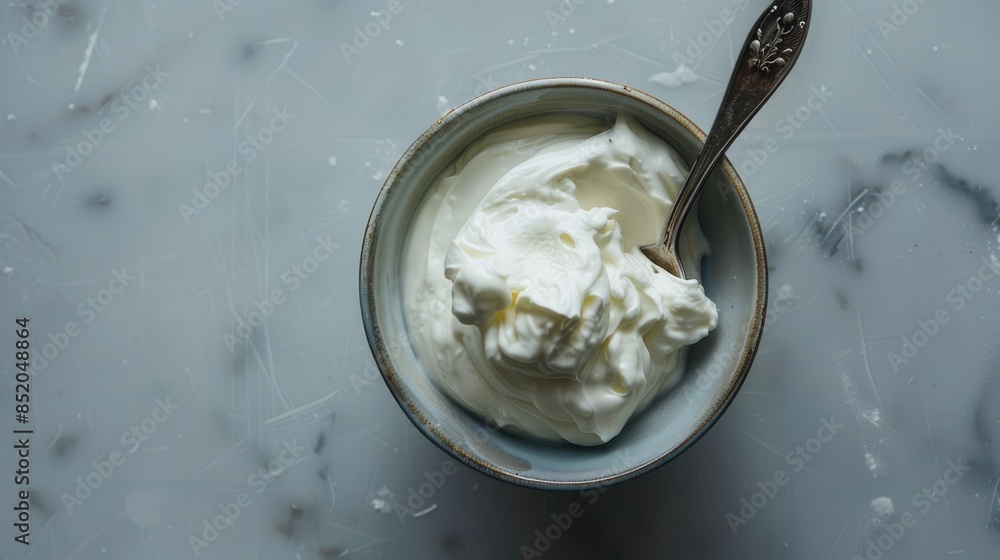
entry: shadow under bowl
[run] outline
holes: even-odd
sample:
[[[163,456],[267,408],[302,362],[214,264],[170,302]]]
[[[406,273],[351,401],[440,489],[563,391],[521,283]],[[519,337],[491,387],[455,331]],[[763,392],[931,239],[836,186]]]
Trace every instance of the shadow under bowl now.
[[[497,479],[529,487],[551,490],[582,490],[620,483],[655,469],[685,451],[716,422],[734,398],[750,368],[763,330],[767,292],[767,267],[761,228],[745,187],[727,158],[714,172],[697,202],[698,219],[709,246],[709,254],[701,261],[701,282],[719,310],[718,328],[688,350],[684,374],[679,383],[628,422],[622,432],[610,442],[597,447],[557,446],[538,444],[492,428],[446,395],[432,380],[409,343],[402,296],[403,252],[414,213],[437,175],[474,140],[495,127],[520,118],[555,112],[577,113],[612,120],[616,114],[624,111],[674,148],[690,167],[703,145],[705,133],[676,110],[648,94],[617,83],[587,78],[549,78],[516,83],[484,94],[450,112],[424,132],[405,153],[389,175],[375,203],[363,240],[360,275],[361,308],[367,338],[378,366],[392,394],[411,421],[428,439],[462,462]]]

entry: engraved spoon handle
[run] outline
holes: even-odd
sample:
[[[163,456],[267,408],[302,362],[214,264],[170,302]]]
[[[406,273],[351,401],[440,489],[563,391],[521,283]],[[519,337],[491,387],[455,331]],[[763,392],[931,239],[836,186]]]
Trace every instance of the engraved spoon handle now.
[[[779,0],[771,3],[768,8],[758,19],[740,52],[717,115],[705,143],[690,172],[679,194],[667,223],[662,244],[677,260],[677,239],[682,226],[706,180],[728,148],[780,85],[800,55],[808,30],[811,17],[811,0]]]

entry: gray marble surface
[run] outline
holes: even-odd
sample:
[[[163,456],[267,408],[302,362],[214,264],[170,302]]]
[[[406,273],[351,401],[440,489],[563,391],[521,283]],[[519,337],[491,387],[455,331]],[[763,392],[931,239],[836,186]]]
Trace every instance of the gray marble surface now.
[[[408,144],[444,111],[493,87],[534,77],[580,75],[619,81],[658,96],[706,128],[713,118],[739,43],[765,3],[740,0],[672,1],[607,0],[479,2],[437,1],[158,2],[12,0],[0,8],[0,352],[4,381],[0,386],[0,557],[12,559],[255,558],[528,558],[995,559],[1000,551],[1000,364],[997,356],[1000,238],[994,149],[1000,148],[995,73],[1000,5],[988,0],[850,0],[817,2],[807,51],[782,89],[730,150],[766,227],[772,288],[767,330],[748,381],[718,425],[681,458],[638,480],[592,495],[546,493],[508,486],[453,463],[410,424],[377,377],[359,318],[357,260],[369,210],[387,173]],[[31,363],[29,422],[16,423],[16,317],[30,317]],[[30,490],[27,546],[15,541],[20,490]],[[26,428],[30,484],[17,483],[19,441]],[[256,329],[241,329],[257,308],[267,317]]]

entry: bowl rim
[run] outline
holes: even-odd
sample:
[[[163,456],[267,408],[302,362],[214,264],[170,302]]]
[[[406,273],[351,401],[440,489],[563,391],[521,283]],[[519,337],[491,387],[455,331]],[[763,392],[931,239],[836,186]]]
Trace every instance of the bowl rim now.
[[[400,382],[391,366],[388,349],[379,324],[373,289],[375,276],[375,258],[380,230],[382,209],[397,179],[424,149],[426,145],[451,123],[464,118],[469,112],[507,96],[532,90],[555,88],[585,88],[602,90],[624,95],[649,106],[677,122],[703,144],[706,138],[704,131],[676,109],[648,93],[613,81],[595,78],[567,76],[530,79],[512,83],[484,93],[452,109],[426,129],[401,156],[385,180],[375,201],[365,229],[360,258],[360,300],[363,323],[368,344],[380,373],[395,400],[414,426],[429,440],[448,454],[476,470],[502,481],[536,489],[562,491],[579,491],[609,486],[630,480],[656,469],[677,457],[689,448],[714,426],[731,404],[746,378],[756,355],[762,337],[768,298],[767,256],[760,223],[746,187],[730,160],[724,156],[720,163],[729,181],[734,187],[750,228],[755,260],[757,293],[749,327],[749,334],[734,371],[722,396],[710,410],[700,416],[701,423],[678,444],[665,450],[653,459],[618,473],[571,481],[545,480],[506,471],[484,460],[451,441],[429,422],[412,398],[406,385]]]

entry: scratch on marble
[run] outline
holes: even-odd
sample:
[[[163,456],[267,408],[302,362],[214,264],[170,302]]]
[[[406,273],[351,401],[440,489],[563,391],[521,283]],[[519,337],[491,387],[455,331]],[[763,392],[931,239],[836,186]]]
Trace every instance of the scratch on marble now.
[[[991,527],[994,531],[1000,532],[1000,480],[998,480],[992,499],[990,511],[988,515],[987,527]]]
[[[1000,279],[998,282],[994,284],[993,288],[992,293],[988,295],[987,303],[987,307],[986,309],[980,318],[985,319],[990,313],[993,307],[1000,298]]]
[[[455,49],[447,52],[441,55],[441,59],[445,59],[450,57],[454,55],[467,53],[474,52],[474,49],[468,48],[463,49]]]
[[[176,102],[172,99],[165,89],[161,83],[157,88],[156,91],[159,95],[161,95],[168,101],[170,106],[183,118],[187,118],[187,114],[183,110],[183,105]],[[161,124],[163,124],[162,117],[161,118]]]
[[[528,56],[524,56],[507,61],[476,72],[476,76],[481,76],[500,69],[538,58],[538,54],[529,54]]]
[[[897,71],[902,72],[900,67],[896,63],[894,59],[890,55],[883,45],[872,33],[865,24],[865,20],[858,13],[856,9],[852,6],[848,0],[843,0],[844,4],[855,17],[861,25],[861,26],[869,37],[876,45]],[[855,44],[860,50],[860,46],[855,39]]]
[[[201,291],[196,293],[188,299],[188,303],[192,303],[203,296],[213,291],[220,286],[225,285],[229,279],[223,279],[212,284],[208,287]]]
[[[159,445],[160,446],[145,447],[138,451],[138,453],[146,453],[156,451],[167,451],[173,448],[171,447],[173,446]]]
[[[300,413],[319,406],[331,399],[339,393],[341,389],[339,387],[327,395],[310,403],[288,411],[272,418],[268,420],[263,424],[266,426],[276,423],[296,415]]]
[[[52,448],[59,440],[59,436],[61,436],[63,429],[61,421],[57,426],[57,432],[52,438],[50,443],[46,448],[47,451]]]
[[[585,52],[595,50],[601,46],[607,45],[619,39],[628,38],[630,30],[625,33],[608,37],[600,41],[591,44],[587,46],[577,47],[547,48],[549,49],[536,49],[531,51],[527,51],[526,54],[536,55],[540,54],[543,55],[563,53],[568,53]]]
[[[825,108],[821,106],[818,112],[823,118],[834,132],[838,138],[844,137],[839,129],[833,124],[826,113]]]
[[[344,555],[355,553],[371,547],[377,544],[380,544],[381,540],[380,542],[371,542],[349,549]]]
[[[39,88],[43,88],[44,87],[31,76],[27,71],[16,49],[13,55],[19,67],[27,80],[32,84]]]
[[[367,426],[367,427],[352,433],[344,435],[343,439],[358,437],[368,437],[372,433],[379,430],[379,427],[375,426]]]
[[[246,443],[249,439],[245,438],[231,445],[230,448],[225,451],[216,458],[205,465],[199,465],[195,470],[200,474],[206,472],[218,463],[233,450]]]
[[[932,47],[927,49],[916,58],[910,65],[909,70],[913,70],[919,62],[923,60],[926,56],[933,52],[936,52],[936,47]]]
[[[933,58],[929,60],[928,60],[926,64],[918,71],[916,75],[920,76],[933,64],[934,60]]]
[[[368,500],[373,494],[373,488],[375,483],[375,479],[378,475],[381,465],[381,460],[376,462],[376,466],[372,469],[366,493],[363,498],[362,507],[363,509],[367,504]]]
[[[82,542],[70,554],[66,556],[66,560],[70,560],[83,548],[92,541],[103,533],[121,518],[125,516],[125,509],[123,509],[101,529],[93,534]]]
[[[291,298],[294,303],[299,314],[303,321],[303,323],[307,328],[310,327],[310,323],[298,298],[293,293]]]
[[[728,67],[732,68],[736,66],[736,62],[738,54],[733,42],[733,31],[732,26],[727,26],[725,33],[727,39],[728,47],[726,50],[729,56],[729,62]],[[702,60],[699,60],[699,65]]]
[[[334,484],[328,473],[323,478],[327,485],[330,492],[331,504],[328,513],[332,513],[335,509],[337,500],[335,491]]]
[[[807,213],[805,210],[801,210],[792,208],[788,208],[784,206],[768,204],[759,204],[758,207],[761,208],[773,209],[777,211],[776,215],[779,215],[783,213],[789,213],[798,215],[803,216]]]
[[[306,352],[281,341],[275,341],[276,345],[302,356],[310,358],[317,360],[321,360],[322,356]]]
[[[367,533],[357,530],[328,519],[324,519],[323,522],[333,527],[352,534],[368,539],[370,543],[379,543],[391,540],[383,537],[376,537]],[[358,550],[357,548],[352,550]]]
[[[888,448],[878,447],[879,457],[884,450],[887,453],[900,457],[912,463],[913,459],[906,455],[892,450]]]
[[[863,482],[858,494],[854,505],[837,538],[831,548],[825,560],[829,560],[831,559],[836,548],[843,535],[846,530],[859,506],[867,484],[868,478],[867,475],[863,480]]]
[[[771,445],[765,442],[756,436],[745,430],[741,428],[737,427],[736,429],[743,434],[749,439],[769,451],[776,456],[780,458],[784,458],[784,455]]]
[[[847,220],[846,227],[847,231],[848,247],[849,260],[852,262],[856,262],[855,246],[854,239],[854,227],[853,222],[854,212],[847,213]]]
[[[722,451],[726,458],[728,463],[732,469],[742,486],[745,478],[736,466],[725,445],[722,445]]]
[[[388,449],[392,449],[392,447],[386,442],[380,438],[379,438],[372,433],[368,433],[364,435],[366,436],[366,437],[375,441],[381,444],[387,448]]]
[[[762,421],[773,412],[783,407],[785,403],[780,403],[782,404],[778,404],[762,413],[756,418],[757,423]]]
[[[866,369],[867,374],[877,401],[880,411],[885,409],[878,390],[873,378],[870,362],[862,315],[860,308],[857,312],[858,324],[861,341],[862,354]]]
[[[905,105],[892,89],[884,77],[866,53],[862,52],[863,58],[868,62],[877,77],[901,107]],[[861,46],[856,44],[855,47],[861,52]]]
[[[321,311],[325,309],[328,305],[334,301],[339,294],[337,290],[333,290],[328,298],[318,309]]]
[[[4,173],[2,169],[0,169],[0,179],[1,179],[10,186],[16,188],[17,186],[9,177],[9,176]]]
[[[285,67],[284,71],[304,86],[320,100],[331,112],[335,117],[339,117],[340,115],[328,101],[326,98],[307,81],[289,68]],[[278,44],[288,42],[294,42],[294,40],[289,38],[282,39],[275,39],[263,41],[257,44],[266,45]],[[297,41],[293,47],[297,45]]]
[[[774,213],[767,222],[764,226],[762,230],[766,237],[772,227],[781,223],[778,219],[781,213],[779,208],[779,211]]]
[[[802,54],[803,57],[807,57],[821,62],[826,65],[835,66],[845,70],[852,70],[852,68],[846,65],[837,62],[831,59],[827,59],[811,54],[807,55],[804,51]]]
[[[278,398],[282,405],[291,412],[292,408],[283,392],[274,375],[273,362],[272,368],[268,368],[264,362],[256,345],[251,339],[249,346],[252,350],[261,374],[271,387],[274,396]],[[293,412],[289,417],[299,429],[300,433],[305,436],[304,426],[299,421]]]
[[[944,274],[946,279],[950,285],[955,285],[956,283],[954,274],[950,267],[945,260],[943,256],[939,255],[938,258],[939,264]]]
[[[49,531],[55,520],[59,519],[63,514],[55,514],[50,516],[49,516],[37,533],[39,537],[48,534],[50,546],[53,550],[51,557],[55,557],[54,549],[55,547],[53,539],[54,531]],[[31,545],[31,548],[28,554],[26,555],[25,560],[30,560],[35,545]]]
[[[54,176],[54,172],[49,168],[32,172],[20,179],[19,186],[24,187],[28,186],[46,179],[50,179]],[[43,155],[48,158],[51,154],[51,152],[47,152],[44,154],[33,154],[29,153],[21,154],[16,154],[16,157],[28,157],[36,155]],[[54,183],[51,179],[46,185],[42,195],[42,199],[46,196],[48,191]]]
[[[193,375],[189,367],[187,365],[183,368],[186,373],[187,378],[191,387],[192,391],[196,397],[201,397],[201,393],[198,388],[194,380]]]
[[[918,387],[923,407],[925,422],[929,440],[930,447],[935,461],[935,465],[938,473],[942,473],[939,456],[934,442],[930,424],[928,408],[922,380],[918,380]],[[948,493],[944,493],[943,497],[947,508],[952,529],[956,527]]]
[[[427,514],[433,511],[437,508],[437,502],[425,509],[414,513],[411,515],[416,518]]]
[[[99,446],[92,418],[92,411],[91,404],[88,404],[87,411],[86,422],[88,426],[89,431],[92,438],[92,442],[94,447],[95,456],[100,456],[100,446]]]
[[[106,0],[96,29],[90,36],[89,41],[84,54],[84,59],[79,68],[79,74],[74,89],[74,94],[78,93],[88,69],[97,40],[102,27],[109,3],[110,1]]]
[[[940,114],[946,118],[950,118],[939,106],[939,105],[930,98],[919,86],[913,85],[914,90],[931,104]]]
[[[669,67],[661,61],[654,60],[623,48],[613,44],[608,44],[609,47],[637,59],[650,64],[663,68]]]
[[[830,228],[826,235],[821,242],[821,246],[836,229],[836,227],[861,199],[869,193],[869,189],[865,188],[853,201],[852,200],[839,217],[828,227]]]
[[[299,45],[299,41],[293,41],[292,47],[285,55],[278,66],[265,82],[258,90],[248,104],[242,115],[237,120],[229,134],[234,134],[247,115],[253,107],[261,94],[272,82],[279,72],[283,70],[288,61],[294,53]]]

